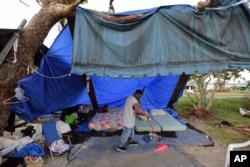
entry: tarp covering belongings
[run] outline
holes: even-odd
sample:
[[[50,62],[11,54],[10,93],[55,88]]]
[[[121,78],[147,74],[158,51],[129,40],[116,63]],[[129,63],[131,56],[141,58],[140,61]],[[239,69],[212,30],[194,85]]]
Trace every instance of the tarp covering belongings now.
[[[77,8],[74,37],[73,64],[71,72],[76,74],[80,74],[117,77],[121,76],[124,77],[140,77],[145,75],[150,76],[160,75],[179,74],[183,72],[187,74],[192,74],[197,71],[201,73],[206,73],[209,71],[216,72],[227,69],[244,68],[248,68],[250,64],[250,11],[246,3],[236,3],[240,0],[222,0],[210,8],[203,10],[197,10],[194,6],[184,5],[161,6],[157,8],[114,14],[106,14],[115,17],[113,20],[118,20],[123,16],[142,15],[137,19],[119,23],[105,20],[94,12],[81,8]]]
[[[250,28],[250,15],[248,7],[244,4],[239,4],[222,10],[213,8],[200,11],[189,5],[183,5],[165,6],[152,9],[113,14],[115,16],[141,14],[145,17],[134,21],[123,23],[116,23],[102,19],[93,13],[82,8],[77,8],[73,40],[68,25],[60,33],[49,50],[43,58],[38,71],[19,81],[19,85],[24,91],[29,100],[21,103],[16,103],[11,106],[11,110],[16,112],[18,116],[29,122],[42,115],[80,104],[93,105],[89,93],[89,86],[82,75],[91,76],[97,102],[99,106],[105,105],[122,108],[127,96],[133,94],[136,89],[144,89],[144,94],[141,101],[145,109],[162,108],[174,103],[178,98],[172,98],[181,96],[187,80],[182,78],[182,73],[191,74],[196,71],[203,72],[249,67],[250,63]],[[234,4],[238,1],[223,0],[213,7],[222,7]]]
[[[51,113],[51,112],[74,106],[80,104],[92,105],[87,92],[88,91],[83,79],[83,75],[70,75],[72,52],[72,39],[69,26],[66,26],[60,33],[49,50],[43,58],[40,65],[39,71],[19,81],[20,86],[25,92],[25,94],[30,100],[20,103],[16,103],[12,105],[11,110],[15,111],[20,117],[29,122],[31,122],[36,118],[42,115]],[[125,100],[127,96],[133,94],[136,89],[144,89],[144,94],[142,99],[142,103],[146,109],[157,108],[164,108],[171,99],[171,97],[179,80],[180,76],[178,75],[171,75],[167,76],[161,76],[125,79],[121,78],[114,78],[93,76],[92,80],[97,100],[99,106],[107,105],[110,107],[123,107]],[[185,86],[184,82],[181,89],[183,90]],[[178,95],[181,96],[182,92]]]
[[[27,77],[20,80],[18,85],[25,91],[25,95],[29,98],[29,100],[21,103],[16,103],[11,106],[11,110],[15,111],[20,117],[29,122],[31,122],[40,115],[49,114],[54,111],[65,108],[71,106],[77,105],[79,101],[89,104],[90,103],[82,77],[78,75],[68,75],[71,68],[72,38],[69,29],[67,25],[60,33],[46,54],[41,61],[39,70],[31,75]]]

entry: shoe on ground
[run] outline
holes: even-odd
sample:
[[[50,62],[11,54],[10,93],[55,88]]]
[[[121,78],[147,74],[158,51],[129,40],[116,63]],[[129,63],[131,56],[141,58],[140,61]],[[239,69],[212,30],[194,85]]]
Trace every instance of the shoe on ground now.
[[[116,149],[117,151],[122,152],[126,152],[127,148],[125,147],[121,147],[117,146]]]
[[[138,144],[139,143],[135,141],[131,141],[130,143],[129,141],[129,146],[137,146]]]

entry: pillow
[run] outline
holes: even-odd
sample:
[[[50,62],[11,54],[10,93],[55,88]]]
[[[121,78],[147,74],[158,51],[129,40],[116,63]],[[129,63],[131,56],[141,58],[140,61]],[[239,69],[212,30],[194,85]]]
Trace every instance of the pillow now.
[[[152,109],[151,108],[150,113],[152,116],[155,115],[166,115],[166,112],[162,109]]]
[[[108,108],[108,111],[111,112],[119,112],[121,110],[118,108]]]

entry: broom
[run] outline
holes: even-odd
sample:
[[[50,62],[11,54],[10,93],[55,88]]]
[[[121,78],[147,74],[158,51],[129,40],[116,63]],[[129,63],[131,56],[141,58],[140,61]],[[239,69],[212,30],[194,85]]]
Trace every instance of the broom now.
[[[168,148],[169,147],[165,144],[163,144],[161,143],[159,138],[154,129],[150,118],[147,119],[152,129],[154,136],[158,137],[157,138],[157,144],[158,144],[156,148],[155,147],[154,152],[158,152],[167,150]]]
[[[169,147],[165,144],[163,144],[161,143],[159,138],[157,134],[156,133],[156,132],[153,127],[151,120],[151,118],[147,118],[148,123],[149,123],[155,137],[157,137],[157,146],[154,150],[154,152],[158,152],[167,150],[168,148]],[[142,107],[143,112],[145,112],[145,111]]]

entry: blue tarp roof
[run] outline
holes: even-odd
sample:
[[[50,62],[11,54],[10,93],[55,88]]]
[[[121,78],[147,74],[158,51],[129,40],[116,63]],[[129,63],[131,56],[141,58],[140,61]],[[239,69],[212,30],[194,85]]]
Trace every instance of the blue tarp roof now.
[[[79,7],[77,9],[74,34],[74,46],[71,72],[77,74],[117,77],[121,76],[127,78],[132,76],[136,77],[174,74],[178,75],[184,72],[187,74],[192,74],[196,72],[205,73],[210,72],[216,72],[224,70],[250,67],[250,11],[246,3],[241,3],[237,5],[238,0],[221,0],[211,8],[203,10],[198,10],[194,7],[189,5],[179,5],[163,6],[156,8],[116,14],[111,14],[117,21],[122,15],[139,14],[144,16],[131,21],[119,23],[105,20],[93,12]]]
[[[25,95],[30,99],[25,102],[13,104],[11,110],[16,112],[18,116],[27,121],[32,122],[36,118],[42,115],[52,113],[52,112],[70,107],[80,104],[92,105],[87,92],[87,89],[84,83],[83,76],[70,74],[73,43],[69,27],[67,25],[60,33],[49,50],[43,58],[40,65],[39,71],[19,81],[20,87],[25,91]],[[145,109],[160,108],[164,108],[169,102],[180,77],[179,75],[171,75],[167,76],[160,76],[137,78],[123,79],[125,78],[114,78],[93,76],[92,80],[97,100],[99,106],[107,105],[110,107],[116,107],[123,108],[126,97],[133,94],[136,89],[144,89],[144,94],[141,101]],[[182,92],[178,95],[181,96]]]

